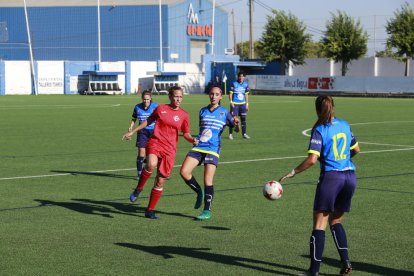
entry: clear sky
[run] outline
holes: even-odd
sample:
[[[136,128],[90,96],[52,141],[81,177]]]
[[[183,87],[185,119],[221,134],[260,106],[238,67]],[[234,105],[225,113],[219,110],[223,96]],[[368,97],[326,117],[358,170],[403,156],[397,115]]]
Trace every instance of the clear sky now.
[[[385,25],[387,21],[394,16],[394,12],[401,9],[405,1],[414,9],[414,0],[282,0],[254,0],[253,19],[253,35],[255,40],[260,38],[267,20],[267,15],[271,15],[271,10],[274,9],[290,12],[301,20],[307,28],[307,32],[312,35],[312,40],[318,41],[325,29],[326,22],[331,18],[331,13],[336,13],[337,9],[344,12],[360,21],[364,29],[369,34],[368,47],[368,56],[372,56],[377,51],[384,50],[387,36],[385,29]],[[233,9],[235,14],[236,41],[240,42],[242,37],[243,41],[249,40],[249,11],[248,0],[216,0],[216,6],[220,6],[229,12]],[[229,46],[233,47],[233,37],[232,16],[229,14]],[[243,24],[243,35],[241,36],[241,27]]]

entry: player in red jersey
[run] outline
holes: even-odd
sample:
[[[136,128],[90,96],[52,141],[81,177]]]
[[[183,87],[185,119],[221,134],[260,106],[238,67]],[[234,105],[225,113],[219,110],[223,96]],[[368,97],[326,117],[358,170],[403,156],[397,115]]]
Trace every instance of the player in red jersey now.
[[[188,113],[179,107],[183,98],[183,91],[181,87],[176,86],[169,88],[169,94],[170,104],[162,104],[158,106],[148,118],[137,127],[123,135],[123,140],[129,140],[133,134],[155,121],[154,131],[146,147],[147,161],[146,165],[141,174],[136,189],[130,194],[130,201],[135,202],[147,181],[157,166],[157,173],[153,189],[152,189],[148,206],[145,212],[145,217],[152,219],[157,219],[154,209],[161,196],[166,179],[170,176],[174,165],[176,154],[176,148],[178,140],[178,132],[181,131],[185,140],[195,145],[199,141],[191,136],[190,131],[190,126]]]

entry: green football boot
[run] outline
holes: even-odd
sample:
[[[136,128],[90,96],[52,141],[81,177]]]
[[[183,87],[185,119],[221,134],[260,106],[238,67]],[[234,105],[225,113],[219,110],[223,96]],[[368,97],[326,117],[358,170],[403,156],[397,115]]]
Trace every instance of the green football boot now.
[[[211,211],[207,210],[204,210],[201,214],[195,217],[196,220],[209,220],[211,217]]]

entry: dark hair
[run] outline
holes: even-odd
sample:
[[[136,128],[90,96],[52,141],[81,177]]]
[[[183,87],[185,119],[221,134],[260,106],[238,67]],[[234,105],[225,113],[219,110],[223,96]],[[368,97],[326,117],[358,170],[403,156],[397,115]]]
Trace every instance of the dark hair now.
[[[168,95],[171,96],[175,93],[173,92],[178,90],[182,92],[183,94],[183,88],[179,86],[173,86],[169,88],[168,91]]]
[[[242,75],[245,76],[247,75],[243,72],[239,72],[237,75],[238,77]]]
[[[209,90],[209,92],[214,88],[218,88],[219,89],[221,94],[223,95],[223,93],[222,88],[218,85],[212,85]]]
[[[315,105],[316,111],[318,118],[314,126],[314,128],[319,125],[330,123],[331,121],[334,116],[334,101],[332,97],[327,95],[322,95],[317,97],[315,101]]]
[[[146,90],[142,92],[141,96],[142,100],[145,95],[150,95],[148,96],[152,97],[152,93],[151,90]]]

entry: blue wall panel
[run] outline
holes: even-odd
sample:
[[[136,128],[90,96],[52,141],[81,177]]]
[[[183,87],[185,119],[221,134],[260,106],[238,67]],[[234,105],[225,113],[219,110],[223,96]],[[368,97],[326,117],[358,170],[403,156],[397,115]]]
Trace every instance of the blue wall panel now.
[[[6,95],[5,94],[5,63],[2,61],[0,61],[0,96]]]
[[[97,7],[93,6],[69,7],[61,6],[59,7],[28,7],[28,13],[34,56],[35,60],[77,60],[98,61],[98,40]],[[101,61],[157,61],[160,57],[159,5],[137,5],[135,6],[104,6],[100,7],[101,23]],[[188,0],[176,5],[162,5],[163,51],[163,58],[165,62],[170,62],[170,53],[179,53],[179,62],[190,62],[190,40],[201,38],[187,36],[186,30],[188,22],[187,18],[188,6],[191,2],[199,16],[200,24],[205,25],[212,23],[212,4],[208,1],[198,1]],[[5,8],[1,7],[0,12],[0,59],[7,60],[29,60],[28,41],[25,22],[24,11],[23,7]],[[228,22],[227,15],[223,10],[216,8],[216,26],[226,26],[216,28],[215,43],[215,54],[222,54],[228,43]],[[212,37],[200,37],[210,44]]]

